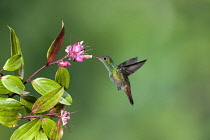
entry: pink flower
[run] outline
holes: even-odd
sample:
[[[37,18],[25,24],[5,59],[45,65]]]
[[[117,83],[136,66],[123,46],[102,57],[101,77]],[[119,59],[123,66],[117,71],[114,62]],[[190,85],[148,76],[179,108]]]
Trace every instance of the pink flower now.
[[[67,67],[71,65],[70,62],[63,60],[62,59],[59,63],[59,66],[63,67]]]
[[[92,58],[92,55],[85,55],[86,51],[85,52],[85,47],[82,45],[83,41],[79,42],[77,42],[73,45],[67,46],[68,47],[64,50],[68,53],[69,59],[73,59],[74,61],[83,62],[84,62],[84,60],[91,58]]]
[[[70,118],[70,112],[69,112],[62,110],[61,109],[61,114],[60,118],[62,121],[63,126],[67,125],[68,121]]]

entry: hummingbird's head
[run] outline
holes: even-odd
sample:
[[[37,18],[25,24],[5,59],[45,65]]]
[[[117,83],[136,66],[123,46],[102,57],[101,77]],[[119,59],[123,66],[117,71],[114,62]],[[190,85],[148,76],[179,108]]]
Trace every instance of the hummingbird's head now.
[[[113,62],[112,58],[108,56],[104,56],[97,58],[102,62],[108,64],[112,64]]]
[[[111,72],[115,66],[115,64],[113,62],[112,58],[108,56],[104,56],[100,57],[97,57],[97,59],[101,61],[106,67],[109,72]],[[96,58],[96,57],[95,56],[95,58]]]

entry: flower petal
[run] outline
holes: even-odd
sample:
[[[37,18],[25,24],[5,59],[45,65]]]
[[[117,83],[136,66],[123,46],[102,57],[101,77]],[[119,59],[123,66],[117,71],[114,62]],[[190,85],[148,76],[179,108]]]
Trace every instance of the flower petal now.
[[[65,50],[68,54],[69,59],[73,59],[75,62],[75,60],[79,62],[84,62],[84,60],[91,58],[92,58],[92,55],[84,55],[86,51],[85,50],[84,46],[82,45],[84,41],[80,41],[82,42],[77,42],[73,45],[67,46],[67,48]]]
[[[81,62],[83,62],[85,59],[84,60],[81,56],[77,56],[76,59],[76,61]]]

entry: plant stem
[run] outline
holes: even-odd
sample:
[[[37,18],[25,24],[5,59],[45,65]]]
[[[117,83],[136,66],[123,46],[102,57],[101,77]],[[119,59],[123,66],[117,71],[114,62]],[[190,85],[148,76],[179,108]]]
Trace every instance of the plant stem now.
[[[48,63],[47,63],[42,67],[39,69],[26,80],[23,84],[25,84],[31,81],[32,78],[39,72],[48,66],[58,63],[62,60],[68,57],[68,55],[66,55],[66,56],[54,62]]]
[[[21,96],[18,94],[14,93],[11,95],[8,94],[8,97],[11,98],[12,98],[16,95]]]
[[[35,116],[31,115],[22,117],[19,119],[30,118],[40,118],[44,116],[54,116],[58,118],[61,116],[57,115],[54,113],[51,114],[50,112],[49,114],[39,115]]]
[[[25,84],[29,82],[30,82],[31,78],[32,78],[39,72],[48,66],[49,64],[48,63],[42,67],[29,77],[23,84]]]

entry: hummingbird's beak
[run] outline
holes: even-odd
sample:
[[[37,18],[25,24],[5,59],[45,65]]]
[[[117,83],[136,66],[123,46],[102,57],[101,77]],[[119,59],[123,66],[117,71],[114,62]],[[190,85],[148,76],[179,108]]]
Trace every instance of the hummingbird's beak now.
[[[93,58],[99,59],[100,60],[102,58],[93,56]]]

